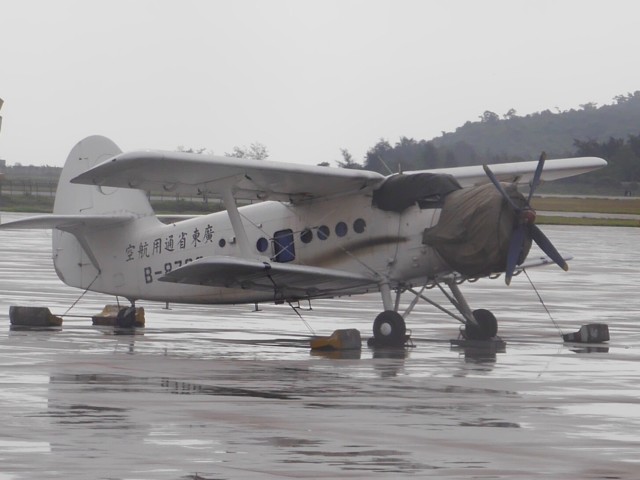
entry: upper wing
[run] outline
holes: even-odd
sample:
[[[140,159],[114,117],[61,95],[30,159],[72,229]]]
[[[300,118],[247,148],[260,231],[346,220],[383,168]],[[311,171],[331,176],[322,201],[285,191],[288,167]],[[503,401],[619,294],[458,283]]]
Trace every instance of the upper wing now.
[[[385,178],[376,172],[292,164],[276,162],[212,156],[179,152],[163,152],[144,151],[120,154],[100,164],[72,179],[72,183],[129,188],[194,195],[203,194],[209,197],[222,198],[225,190],[231,188],[236,199],[294,201],[352,193],[380,183]]]
[[[200,259],[172,271],[159,279],[160,281],[186,284],[268,291],[273,291],[283,299],[291,299],[324,296],[347,289],[365,288],[376,284],[375,279],[360,274],[324,268],[290,264],[264,262],[233,257],[219,256],[213,256]]]
[[[573,158],[546,160],[541,178],[544,182],[561,178],[573,176],[588,172],[606,166],[607,162],[601,158],[593,157],[579,157]],[[526,161],[513,163],[493,164],[489,166],[499,181],[503,182],[525,184],[532,180],[538,161]],[[428,170],[429,173],[440,173],[453,175],[463,187],[488,183],[489,179],[481,166],[462,167]]]
[[[180,152],[141,151],[119,154],[92,168],[71,180],[75,183],[126,188],[136,188],[150,191],[176,193],[187,195],[205,195],[212,198],[223,198],[225,190],[232,189],[234,198],[248,200],[263,200],[268,199],[293,202],[323,197],[340,196],[379,186],[386,179],[383,175],[371,171],[324,167],[204,155]],[[541,179],[547,181],[580,174],[605,166],[607,162],[595,156],[563,159],[547,160]],[[489,165],[499,181],[505,182],[528,183],[533,177],[538,161]],[[424,170],[429,173],[453,175],[463,187],[489,182],[482,166],[474,166]]]

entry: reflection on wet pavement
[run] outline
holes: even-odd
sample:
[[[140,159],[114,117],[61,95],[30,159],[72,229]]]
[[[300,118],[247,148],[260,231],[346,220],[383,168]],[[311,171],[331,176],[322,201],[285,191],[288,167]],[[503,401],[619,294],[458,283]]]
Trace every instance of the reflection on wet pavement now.
[[[147,327],[134,333],[92,326],[86,318],[66,318],[62,328],[50,330],[10,330],[7,311],[11,304],[36,304],[50,307],[54,313],[64,312],[81,292],[63,286],[52,272],[48,236],[24,239],[24,233],[3,232],[4,257],[0,258],[0,273],[4,288],[0,297],[0,385],[0,480],[42,478],[89,479],[392,478],[399,476],[447,478],[637,478],[640,419],[638,294],[640,256],[636,229],[547,228],[555,244],[576,256],[567,275],[550,268],[529,272],[559,327],[568,332],[595,321],[609,323],[612,341],[603,346],[563,345],[558,332],[522,275],[507,289],[502,282],[482,281],[462,287],[473,307],[492,309],[501,321],[500,334],[508,344],[503,350],[450,347],[449,340],[457,335],[458,326],[428,306],[419,306],[410,321],[415,347],[398,350],[364,348],[361,352],[311,353],[308,346],[309,331],[288,307],[265,305],[256,313],[252,306],[220,307],[145,304]],[[379,308],[378,297],[372,295],[316,302],[304,318],[321,335],[338,328],[359,328],[366,339]],[[74,313],[91,316],[114,299],[88,293]],[[32,251],[24,256],[25,242]]]

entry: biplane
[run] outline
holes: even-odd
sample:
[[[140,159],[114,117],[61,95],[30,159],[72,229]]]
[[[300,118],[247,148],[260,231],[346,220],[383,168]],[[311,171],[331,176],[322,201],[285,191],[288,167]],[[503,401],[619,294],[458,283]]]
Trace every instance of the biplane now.
[[[503,274],[508,285],[513,275],[524,268],[553,263],[566,270],[566,261],[536,224],[531,199],[540,182],[581,174],[607,165],[603,159],[590,157],[532,161],[408,172],[385,176],[376,172],[163,151],[138,151],[123,153],[110,139],[94,135],[79,142],[70,152],[60,178],[52,215],[41,215],[3,224],[0,228],[53,228],[52,244],[53,262],[59,279],[71,286],[126,298],[133,306],[137,300],[179,303],[222,304],[289,302],[379,292],[382,310],[373,321],[373,336],[380,345],[396,344],[406,337],[406,318],[421,298],[462,323],[462,333],[469,339],[489,339],[497,333],[497,320],[489,310],[470,308],[459,287],[464,281]],[[225,210],[169,223],[161,222],[149,203],[148,192],[221,199]],[[425,290],[437,286],[455,308],[447,308],[426,295]],[[539,245],[546,257],[527,260],[532,241]],[[400,312],[400,298],[404,293],[414,296],[408,307]],[[529,185],[527,197],[518,191],[518,185]]]

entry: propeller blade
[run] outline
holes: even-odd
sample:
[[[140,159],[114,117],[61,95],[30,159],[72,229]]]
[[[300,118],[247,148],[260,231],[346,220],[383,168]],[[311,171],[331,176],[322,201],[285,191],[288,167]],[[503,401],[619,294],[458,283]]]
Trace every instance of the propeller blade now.
[[[505,270],[505,283],[509,285],[519,258],[521,254],[523,246],[525,233],[525,224],[519,224],[512,234],[510,241]]]
[[[533,178],[530,184],[530,189],[527,201],[527,205],[530,205],[531,199],[534,192],[540,183],[540,180],[546,158],[546,153],[542,152],[539,158],[539,161]]]
[[[520,209],[515,204],[504,189],[502,185],[495,176],[491,170],[488,165],[484,164],[483,168],[485,172],[491,181],[504,198],[512,207],[517,213]]]
[[[561,268],[566,271],[568,270],[568,265],[557,250],[550,241],[544,234],[534,223],[529,226],[532,240],[542,249],[544,253],[548,256]]]

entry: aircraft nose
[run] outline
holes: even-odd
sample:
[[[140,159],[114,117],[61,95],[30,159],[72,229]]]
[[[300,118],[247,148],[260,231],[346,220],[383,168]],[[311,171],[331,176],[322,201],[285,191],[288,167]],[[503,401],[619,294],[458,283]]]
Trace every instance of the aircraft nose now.
[[[491,183],[475,187],[469,187],[450,193],[447,197],[438,223],[435,227],[426,229],[423,234],[423,243],[432,246],[452,269],[466,276],[473,277],[482,276],[504,271],[509,251],[510,240],[519,220],[512,208]],[[505,187],[512,202],[525,207],[526,199],[511,185]],[[523,261],[529,251],[532,239],[527,235],[521,243],[522,247],[517,259]],[[524,209],[527,223],[535,220],[535,211]]]
[[[516,266],[524,261],[532,240],[559,266],[564,270],[568,270],[568,264],[545,235],[535,224],[535,213],[530,205],[533,195],[541,180],[547,153],[542,152],[533,177],[530,183],[530,190],[527,199],[523,202],[514,202],[512,197],[498,180],[488,165],[483,166],[485,172],[492,183],[515,215],[519,217],[510,239],[505,269],[505,283],[509,285]],[[515,189],[515,185],[510,186]]]

